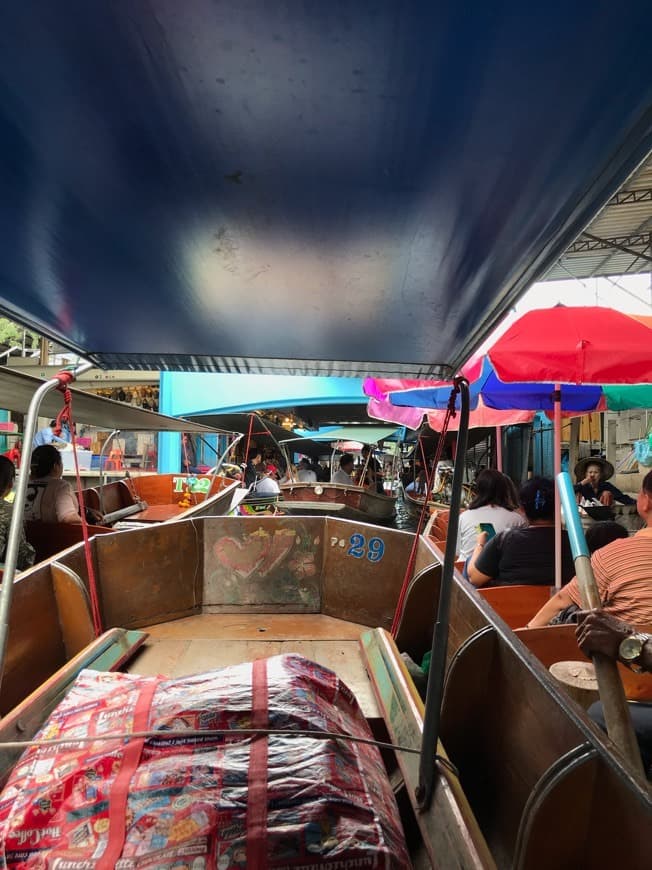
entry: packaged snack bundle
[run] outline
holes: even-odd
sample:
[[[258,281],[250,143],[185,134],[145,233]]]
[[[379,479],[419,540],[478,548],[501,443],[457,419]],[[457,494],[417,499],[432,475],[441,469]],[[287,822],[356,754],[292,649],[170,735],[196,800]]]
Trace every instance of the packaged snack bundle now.
[[[302,868],[410,867],[395,801],[377,747],[340,739],[284,735],[242,735],[241,728],[326,731],[368,738],[372,735],[350,690],[331,672],[297,655],[285,655],[173,680],[84,671],[38,735],[39,739],[67,738],[64,744],[28,748],[16,767],[0,798],[0,840],[4,866],[66,870],[89,868],[190,868]],[[154,735],[126,739],[111,735],[155,731]],[[227,729],[226,735],[191,734],[212,729]],[[95,741],[79,742],[90,735]]]

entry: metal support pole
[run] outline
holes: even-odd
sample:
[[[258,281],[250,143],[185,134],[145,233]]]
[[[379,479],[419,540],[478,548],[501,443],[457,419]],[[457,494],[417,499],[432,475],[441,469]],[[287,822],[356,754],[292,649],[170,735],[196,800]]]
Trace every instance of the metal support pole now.
[[[25,500],[30,471],[31,447],[35,433],[40,406],[45,395],[60,386],[61,380],[56,377],[41,385],[36,391],[30,403],[24,424],[23,441],[24,449],[22,454],[7,545],[3,580],[0,590],[0,685],[4,674],[4,670],[9,629],[9,619],[20,537],[22,529]],[[92,363],[84,363],[76,368],[73,373],[75,378],[94,367]]]
[[[558,591],[562,584],[562,540],[561,517],[561,504],[559,488],[555,487],[554,503],[555,513],[555,586]],[[561,471],[561,386],[557,384],[553,395],[554,401],[554,471],[556,480]]]
[[[419,784],[415,795],[422,811],[429,807],[434,790],[436,770],[436,760],[444,687],[450,610],[457,535],[468,438],[469,404],[469,391],[468,382],[460,380],[460,419],[453,479],[448,530],[442,574],[438,610],[434,631],[425,705],[423,732],[419,771]]]

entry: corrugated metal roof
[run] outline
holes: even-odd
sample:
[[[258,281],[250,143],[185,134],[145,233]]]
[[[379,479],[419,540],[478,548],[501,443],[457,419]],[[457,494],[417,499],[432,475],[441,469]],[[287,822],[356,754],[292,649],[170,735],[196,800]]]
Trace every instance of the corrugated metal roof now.
[[[604,207],[559,261],[546,275],[544,280],[557,280],[571,277],[582,278],[607,275],[635,274],[652,270],[652,172],[652,153],[633,174],[620,190]],[[607,243],[602,245],[597,239]],[[628,248],[630,253],[621,249]]]

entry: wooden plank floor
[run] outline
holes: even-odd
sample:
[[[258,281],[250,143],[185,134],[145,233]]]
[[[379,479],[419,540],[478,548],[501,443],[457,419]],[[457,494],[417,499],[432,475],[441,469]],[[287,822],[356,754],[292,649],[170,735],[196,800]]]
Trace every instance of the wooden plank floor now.
[[[336,672],[355,694],[365,717],[376,718],[379,713],[371,685],[364,667],[358,640],[365,626],[319,614],[202,614],[148,627],[149,637],[139,653],[130,663],[128,669],[131,673],[177,677],[284,653],[295,652]]]

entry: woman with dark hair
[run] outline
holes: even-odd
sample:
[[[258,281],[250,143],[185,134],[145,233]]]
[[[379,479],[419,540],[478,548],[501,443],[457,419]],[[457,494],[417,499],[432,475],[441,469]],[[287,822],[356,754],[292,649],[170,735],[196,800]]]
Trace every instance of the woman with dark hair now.
[[[480,533],[477,538],[477,544],[468,566],[468,577],[474,586],[493,585],[554,585],[555,570],[554,565],[555,538],[554,517],[554,482],[550,479],[535,476],[520,489],[519,498],[528,523],[526,527],[514,527],[500,533],[487,542],[487,532]],[[574,575],[574,566],[567,533],[562,531],[562,582],[567,583]]]
[[[476,545],[478,528],[481,523],[491,525],[494,535],[508,528],[526,525],[526,520],[519,511],[519,503],[516,488],[509,477],[496,469],[485,469],[478,474],[474,486],[475,495],[467,510],[460,514],[458,530],[457,547],[458,559],[467,560],[472,554]]]
[[[5,456],[0,456],[0,561],[4,562],[5,558],[12,515],[12,506],[4,499],[13,488],[16,471],[13,462]],[[31,566],[34,562],[35,555],[33,547],[26,541],[24,528],[21,528],[16,566],[17,570],[21,571]]]
[[[30,520],[39,520],[45,522],[80,523],[79,505],[73,489],[69,482],[62,480],[63,464],[60,452],[52,445],[43,445],[34,449],[31,456],[30,473],[25,506],[25,519]]]

